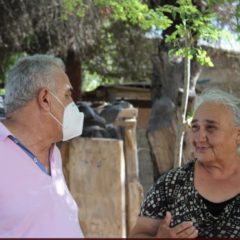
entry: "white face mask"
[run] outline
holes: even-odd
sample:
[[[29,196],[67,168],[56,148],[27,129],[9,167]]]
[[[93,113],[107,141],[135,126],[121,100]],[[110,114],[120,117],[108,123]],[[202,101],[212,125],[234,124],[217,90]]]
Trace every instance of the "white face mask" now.
[[[81,111],[80,113],[75,103],[73,102],[72,102],[69,104],[64,108],[63,123],[61,123],[50,111],[49,113],[62,127],[63,135],[63,139],[61,140],[65,141],[73,138],[78,136],[82,134],[83,127],[83,123],[84,115]],[[64,106],[60,100],[52,93],[51,93],[62,106],[64,107]]]

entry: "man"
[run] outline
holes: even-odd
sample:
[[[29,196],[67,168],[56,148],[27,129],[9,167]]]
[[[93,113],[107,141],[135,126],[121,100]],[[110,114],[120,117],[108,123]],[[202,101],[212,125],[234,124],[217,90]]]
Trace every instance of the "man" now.
[[[76,204],[67,188],[62,171],[61,155],[55,143],[64,140],[68,140],[81,134],[83,122],[83,114],[79,112],[71,97],[71,92],[72,88],[68,78],[64,71],[64,66],[61,60],[52,56],[42,55],[34,55],[20,59],[9,73],[6,88],[5,105],[6,118],[0,124],[0,237],[48,237],[76,237],[81,238],[83,236],[78,219],[78,209]]]

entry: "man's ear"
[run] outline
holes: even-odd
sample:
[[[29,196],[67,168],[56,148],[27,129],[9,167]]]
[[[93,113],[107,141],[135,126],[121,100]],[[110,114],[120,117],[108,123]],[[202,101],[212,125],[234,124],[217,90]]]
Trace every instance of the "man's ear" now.
[[[40,107],[42,109],[49,112],[51,109],[51,96],[50,92],[48,88],[41,88],[38,92],[37,100]]]

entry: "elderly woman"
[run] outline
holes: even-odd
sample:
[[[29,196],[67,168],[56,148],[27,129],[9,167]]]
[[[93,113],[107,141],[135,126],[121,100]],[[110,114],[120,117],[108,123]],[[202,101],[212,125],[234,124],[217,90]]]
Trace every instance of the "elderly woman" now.
[[[141,207],[140,215],[135,226],[129,236],[134,237],[182,238],[209,237],[240,237],[240,138],[240,111],[239,107],[240,101],[235,97],[221,90],[208,90],[199,97],[195,105],[194,116],[191,124],[190,137],[196,159],[179,168],[162,175],[148,193]]]

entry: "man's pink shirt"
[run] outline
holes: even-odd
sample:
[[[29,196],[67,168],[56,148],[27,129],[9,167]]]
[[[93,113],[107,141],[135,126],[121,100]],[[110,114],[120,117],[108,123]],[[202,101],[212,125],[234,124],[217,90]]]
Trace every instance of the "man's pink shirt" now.
[[[82,231],[79,224],[78,215],[78,208],[69,191],[66,185],[62,171],[61,155],[57,147],[53,146],[51,153],[51,176],[44,173],[24,151],[8,137],[11,133],[0,121],[0,237],[35,237],[39,238],[44,237],[49,238],[53,237],[56,238],[60,237],[69,238],[74,237],[79,238],[83,237]]]

